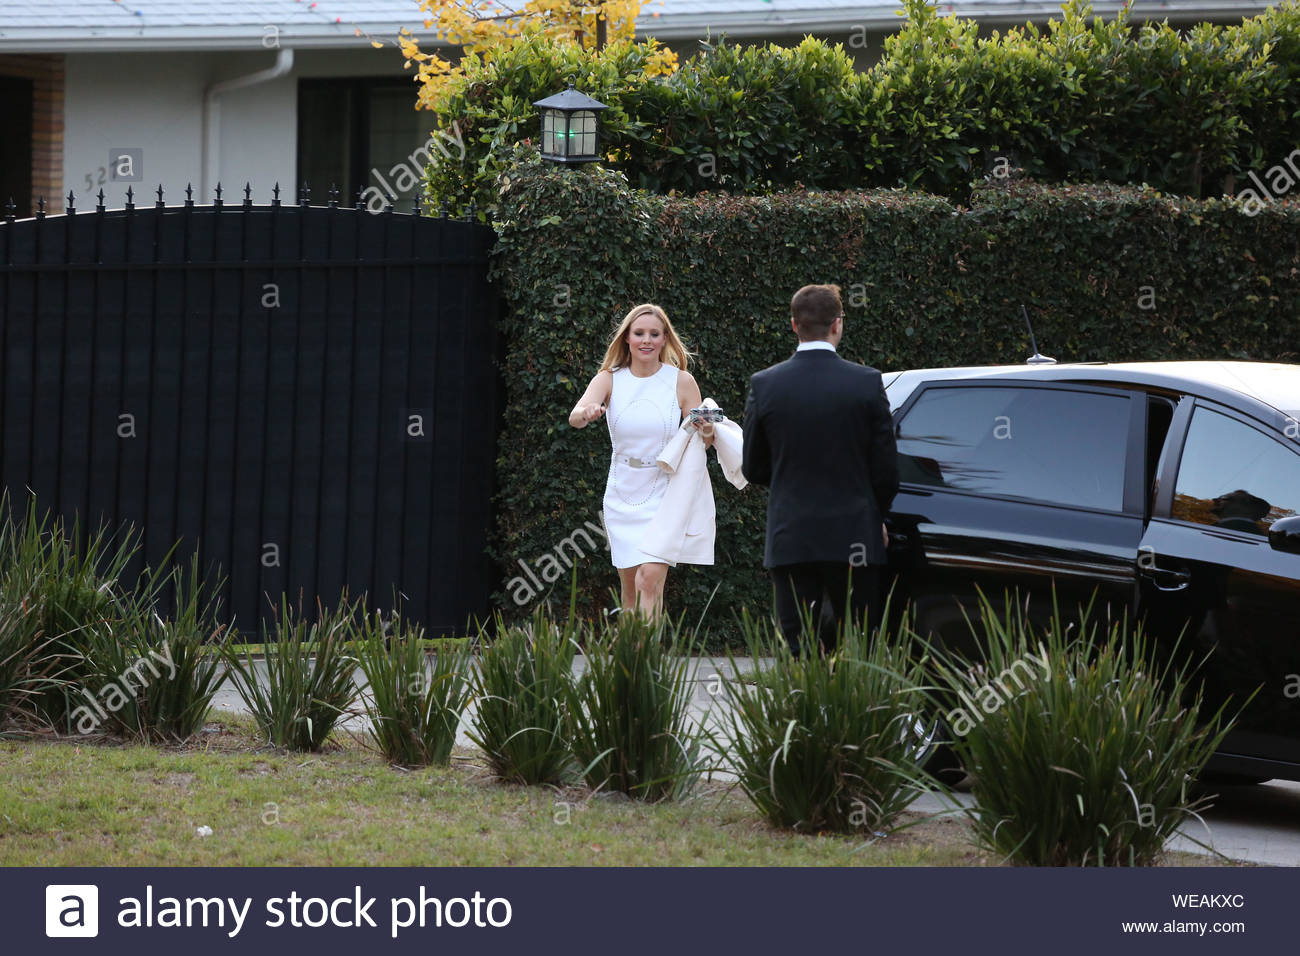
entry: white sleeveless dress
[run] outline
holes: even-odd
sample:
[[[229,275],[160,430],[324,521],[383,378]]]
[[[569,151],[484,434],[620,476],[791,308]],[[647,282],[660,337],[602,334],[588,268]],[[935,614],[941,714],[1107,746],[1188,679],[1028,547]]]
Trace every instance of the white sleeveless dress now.
[[[608,537],[613,565],[622,570],[650,561],[663,563],[663,559],[649,557],[640,551],[640,542],[656,514],[668,485],[668,475],[657,466],[656,459],[681,423],[681,412],[677,399],[678,368],[664,362],[654,375],[640,379],[625,367],[614,371],[606,418],[613,446],[610,469],[603,504],[603,519]]]

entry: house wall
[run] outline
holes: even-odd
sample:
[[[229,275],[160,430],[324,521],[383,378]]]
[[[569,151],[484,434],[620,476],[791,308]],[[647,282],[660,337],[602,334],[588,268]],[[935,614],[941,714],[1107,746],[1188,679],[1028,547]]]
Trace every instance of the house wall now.
[[[98,189],[103,188],[109,207],[121,207],[128,184],[134,187],[137,202],[153,200],[158,183],[163,184],[167,203],[182,201],[186,184],[194,184],[196,204],[212,201],[198,194],[202,175],[202,121],[204,92],[211,84],[268,68],[276,62],[273,49],[244,53],[75,53],[67,55],[63,178],[65,191],[74,190],[79,208],[93,207]],[[254,202],[270,202],[274,183],[280,183],[282,199],[292,201],[297,189],[297,84],[302,77],[402,75],[402,58],[392,49],[375,50],[367,46],[363,49],[296,51],[293,70],[284,77],[220,96],[220,131],[216,174],[227,200],[240,199],[245,181],[252,184]],[[142,182],[116,180],[109,166],[110,152],[121,149],[140,149]]]
[[[31,79],[33,87],[31,186],[32,208],[35,209],[37,199],[43,197],[47,200],[45,210],[50,214],[62,212],[65,192],[62,161],[64,135],[64,57],[58,54],[0,55],[0,75]],[[0,203],[6,202],[7,197],[0,197]]]

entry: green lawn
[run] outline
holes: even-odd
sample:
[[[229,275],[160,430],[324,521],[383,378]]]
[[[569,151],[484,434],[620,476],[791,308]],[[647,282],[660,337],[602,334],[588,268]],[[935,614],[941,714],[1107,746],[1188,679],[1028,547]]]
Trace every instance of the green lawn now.
[[[622,798],[500,784],[472,751],[458,752],[450,769],[396,770],[348,734],[339,735],[321,755],[294,754],[259,745],[248,720],[222,715],[189,747],[161,747],[35,738],[0,740],[0,865],[173,865],[208,866],[343,865],[431,866],[566,865],[868,866],[988,865],[989,859],[968,845],[965,825],[953,819],[927,821],[869,844],[860,838],[790,834],[767,827],[740,792],[714,783],[683,804],[645,805]],[[1167,862],[1206,865],[1208,858],[1178,856]],[[212,836],[199,836],[200,825],[213,828]]]
[[[32,739],[0,741],[0,865],[191,865],[195,866],[362,865],[421,866],[586,865],[963,865],[983,862],[965,842],[965,828],[954,821],[930,822],[865,846],[862,839],[795,835],[767,828],[741,794],[713,785],[685,804],[648,806],[621,798],[593,796],[586,790],[557,791],[500,784],[485,770],[473,752],[458,753],[449,769],[395,770],[347,734],[321,755],[292,754],[258,745],[247,722],[222,716],[219,732],[202,734],[202,745],[180,748]],[[199,826],[212,827],[212,836],[198,836]]]

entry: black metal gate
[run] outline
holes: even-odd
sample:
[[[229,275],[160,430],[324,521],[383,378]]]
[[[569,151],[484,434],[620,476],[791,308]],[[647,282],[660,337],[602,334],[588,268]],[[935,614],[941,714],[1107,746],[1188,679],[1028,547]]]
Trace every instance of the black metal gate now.
[[[119,529],[130,523],[142,532],[144,548],[131,573],[158,562],[179,538],[182,561],[197,547],[203,566],[221,565],[226,614],[247,634],[282,594],[333,603],[343,588],[387,609],[396,590],[404,613],[437,634],[463,630],[470,615],[486,613],[493,579],[486,554],[499,402],[495,363],[497,298],[487,282],[487,258],[495,233],[476,223],[351,208],[271,204],[163,205],[117,209],[67,214],[0,223],[0,478],[17,508],[31,489],[40,509]]]

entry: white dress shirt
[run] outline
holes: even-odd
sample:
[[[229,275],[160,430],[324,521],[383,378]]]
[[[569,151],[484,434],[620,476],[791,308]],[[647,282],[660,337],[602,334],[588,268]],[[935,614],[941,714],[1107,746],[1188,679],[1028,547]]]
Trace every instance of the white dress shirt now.
[[[824,340],[814,340],[812,341],[800,342],[797,347],[796,351],[802,351],[819,349],[824,350],[836,351],[836,347],[828,341]]]

